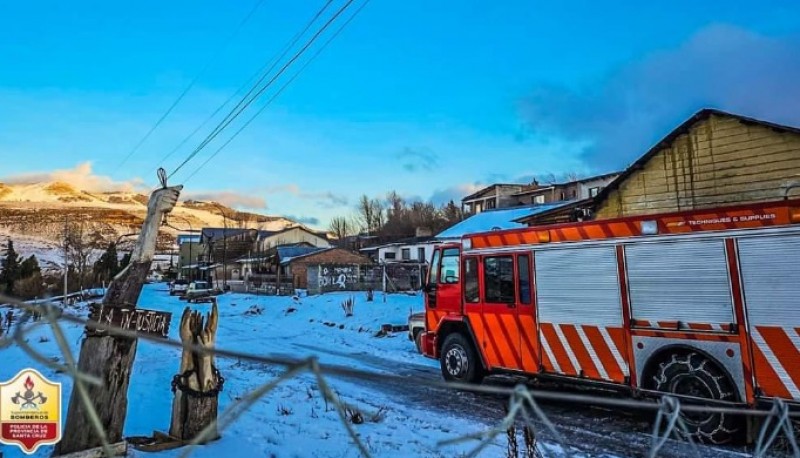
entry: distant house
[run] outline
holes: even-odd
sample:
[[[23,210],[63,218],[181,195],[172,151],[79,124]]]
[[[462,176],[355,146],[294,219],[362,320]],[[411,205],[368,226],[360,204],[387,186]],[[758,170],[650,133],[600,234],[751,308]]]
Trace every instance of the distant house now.
[[[526,186],[523,190],[512,195],[516,199],[516,203],[520,205],[531,205],[568,201],[578,201],[595,197],[621,173],[615,172],[602,175],[594,176],[561,183],[556,183],[545,185],[540,185],[536,183]]]
[[[440,242],[433,236],[423,236],[419,237],[409,237],[385,244],[364,248],[359,251],[379,263],[410,262],[419,263],[426,263],[430,262],[432,255],[434,246]]]
[[[496,183],[467,196],[462,199],[462,212],[470,214],[477,214],[483,211],[499,208],[503,208],[516,205],[517,201],[514,194],[522,191],[527,185],[521,184],[508,184]]]
[[[296,288],[305,289],[308,287],[308,270],[310,266],[331,265],[364,266],[368,266],[372,265],[372,261],[367,257],[355,252],[341,248],[331,247],[289,257],[287,257],[281,261],[281,267],[285,270],[285,274],[293,279],[293,282]]]

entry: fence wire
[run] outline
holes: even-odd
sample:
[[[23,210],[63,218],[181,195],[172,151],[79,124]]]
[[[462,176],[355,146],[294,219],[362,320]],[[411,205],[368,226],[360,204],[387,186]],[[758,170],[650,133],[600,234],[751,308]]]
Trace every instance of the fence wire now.
[[[266,396],[278,386],[303,374],[312,374],[325,402],[333,406],[351,442],[363,457],[373,457],[347,418],[347,406],[328,383],[328,377],[345,377],[366,382],[381,382],[393,379],[405,384],[508,397],[508,405],[505,416],[495,425],[484,431],[463,435],[436,443],[438,448],[472,441],[477,443],[465,456],[476,457],[505,433],[514,444],[508,448],[516,455],[516,425],[523,425],[528,457],[573,456],[579,447],[569,444],[540,406],[538,401],[555,401],[574,404],[655,412],[656,418],[653,426],[648,456],[656,457],[670,438],[688,443],[694,456],[704,456],[694,440],[680,413],[714,413],[760,418],[761,424],[752,454],[756,458],[769,456],[779,439],[783,440],[783,454],[800,458],[795,421],[800,420],[800,412],[791,410],[783,400],[774,400],[771,409],[751,409],[719,405],[682,404],[675,396],[663,395],[658,402],[581,394],[570,392],[537,390],[520,383],[512,387],[485,384],[479,385],[412,379],[399,375],[374,372],[337,365],[321,364],[316,357],[292,358],[276,355],[260,355],[221,348],[208,349],[203,346],[132,331],[80,317],[66,312],[56,304],[39,301],[24,302],[0,293],[0,305],[9,306],[22,312],[14,331],[9,328],[4,336],[0,336],[0,351],[15,344],[33,360],[72,378],[82,403],[88,411],[94,431],[101,443],[104,457],[116,456],[85,388],[87,384],[101,385],[102,381],[90,374],[79,373],[77,363],[62,327],[62,323],[71,323],[94,328],[111,336],[141,339],[178,349],[187,349],[198,355],[211,353],[216,356],[283,368],[282,374],[236,400],[223,411],[215,422],[204,429],[185,448],[180,457],[188,457],[197,445],[210,440],[215,432],[226,429],[258,401]],[[63,365],[40,353],[27,342],[28,334],[46,324],[51,328],[64,361]],[[540,424],[559,448],[554,452],[537,444],[534,437]]]

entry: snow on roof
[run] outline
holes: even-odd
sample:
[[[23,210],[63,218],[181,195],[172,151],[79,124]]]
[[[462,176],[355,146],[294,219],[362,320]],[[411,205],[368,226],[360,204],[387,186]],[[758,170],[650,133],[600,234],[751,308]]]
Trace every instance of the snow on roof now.
[[[526,227],[526,225],[515,222],[514,220],[554,209],[571,203],[573,201],[554,202],[554,203],[489,210],[476,214],[438,234],[436,239],[454,239],[459,238],[466,234],[496,230],[512,229],[517,228]]]

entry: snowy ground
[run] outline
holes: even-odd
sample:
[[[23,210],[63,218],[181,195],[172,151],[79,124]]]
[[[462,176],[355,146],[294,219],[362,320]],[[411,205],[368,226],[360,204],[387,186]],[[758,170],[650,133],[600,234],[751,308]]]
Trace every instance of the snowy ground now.
[[[422,296],[388,295],[385,302],[380,294],[370,303],[358,292],[353,317],[345,318],[340,305],[350,294],[331,294],[301,298],[298,304],[292,298],[228,294],[219,297],[220,321],[217,344],[221,348],[263,355],[283,355],[295,358],[314,355],[322,362],[422,380],[439,380],[438,363],[420,356],[404,333],[382,338],[373,337],[383,323],[403,324],[409,312],[422,309]],[[353,426],[373,456],[458,457],[473,449],[475,442],[439,447],[437,442],[480,431],[498,423],[503,414],[503,399],[416,385],[399,381],[365,382],[353,379],[328,379],[344,401],[363,413],[367,422]],[[326,407],[313,376],[306,374],[286,382],[260,400],[225,431],[219,441],[197,448],[192,455],[202,457],[234,456],[243,457],[352,457],[359,456],[334,410]],[[647,422],[618,412],[551,405],[545,409],[569,442],[582,452],[577,456],[627,456],[645,453],[650,440]],[[139,345],[131,383],[125,436],[150,436],[154,430],[168,430],[172,397],[170,383],[179,366],[180,350],[144,341]],[[226,380],[220,399],[220,410],[282,373],[282,368],[219,357],[216,363]],[[34,367],[50,379],[61,382],[68,398],[72,384],[69,378],[33,361],[16,346],[0,351],[0,381],[7,380],[23,368]],[[177,339],[179,317],[186,303],[168,295],[165,284],[146,285],[138,305],[146,308],[173,311],[171,338]],[[30,333],[29,342],[47,357],[62,359],[49,329],[42,327]],[[479,456],[505,456],[506,440],[503,435]],[[68,339],[77,353],[83,328],[65,324]],[[178,457],[183,450],[155,453],[133,452],[133,456]],[[681,456],[688,450],[672,443],[663,456]],[[16,447],[0,446],[5,458],[24,456]],[[560,448],[542,433],[544,449],[555,451]],[[730,456],[727,452],[707,450],[706,456]],[[207,312],[209,304],[192,304],[194,308]],[[49,456],[50,448],[42,448],[36,456]],[[259,315],[244,314],[255,307],[262,310]],[[66,415],[67,399],[62,406]]]

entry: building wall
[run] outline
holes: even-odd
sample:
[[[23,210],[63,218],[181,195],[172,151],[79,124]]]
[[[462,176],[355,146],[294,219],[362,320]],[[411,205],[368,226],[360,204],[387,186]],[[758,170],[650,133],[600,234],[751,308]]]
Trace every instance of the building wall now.
[[[368,257],[340,248],[336,248],[300,258],[297,260],[289,263],[289,273],[292,277],[296,288],[304,289],[308,287],[307,278],[307,272],[310,265],[328,264],[353,265],[371,265],[372,261]]]
[[[433,250],[435,245],[434,243],[422,243],[421,244],[395,245],[378,248],[378,258],[379,262],[392,262],[403,261],[402,254],[402,249],[409,249],[410,253],[409,261],[424,263],[429,263],[432,257]],[[425,253],[424,258],[419,260],[419,248],[423,248]],[[394,253],[394,259],[386,259],[386,253]]]
[[[796,180],[800,171],[800,135],[788,132],[779,132],[758,124],[744,123],[732,117],[712,115],[700,121],[655,154],[643,167],[632,174],[596,206],[596,218],[605,218],[704,208],[730,204],[776,200],[783,196],[783,187],[787,181]]]

